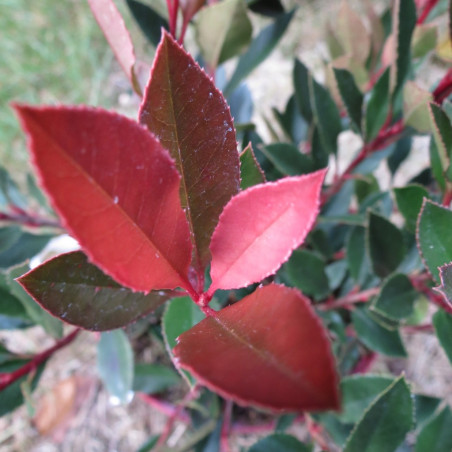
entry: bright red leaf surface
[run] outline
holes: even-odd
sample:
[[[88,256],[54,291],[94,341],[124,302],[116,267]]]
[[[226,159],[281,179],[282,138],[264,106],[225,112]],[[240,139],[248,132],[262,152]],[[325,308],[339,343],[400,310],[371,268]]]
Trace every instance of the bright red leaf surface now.
[[[288,259],[292,251],[301,245],[313,225],[319,210],[319,196],[325,173],[325,169],[307,175],[285,178],[273,183],[262,184],[251,187],[232,198],[225,208],[212,238],[210,247],[212,255],[211,273],[212,283],[208,293],[212,295],[215,290],[240,288],[259,281],[273,273]]]
[[[139,86],[134,73],[135,57],[133,45],[128,31],[120,14],[112,0],[88,0],[89,4],[94,16],[105,36],[117,59],[137,93],[141,94]]]
[[[241,404],[252,404],[276,410],[301,411],[313,411],[339,408],[338,381],[334,362],[326,332],[310,305],[310,301],[297,290],[274,284],[270,284],[257,290],[237,303],[213,314],[179,337],[179,342],[173,351],[181,367],[191,372],[200,382],[216,392]]]
[[[95,264],[121,284],[138,291],[146,292],[156,288],[188,287],[187,274],[191,256],[191,247],[188,225],[179,200],[180,177],[171,158],[152,134],[134,121],[105,110],[82,107],[40,107],[16,106],[22,125],[29,137],[29,148],[42,185],[67,228],[80,243],[86,253]]]
[[[230,112],[224,98],[212,82],[184,49],[177,44],[169,34],[165,33],[158,47],[150,79],[139,114],[140,122],[144,124],[157,136],[164,147],[168,149],[175,160],[182,178],[181,189],[181,200],[189,222],[194,246],[194,265],[200,275],[210,258],[209,245],[211,237],[224,206],[239,190],[240,178],[239,159],[234,128]]]

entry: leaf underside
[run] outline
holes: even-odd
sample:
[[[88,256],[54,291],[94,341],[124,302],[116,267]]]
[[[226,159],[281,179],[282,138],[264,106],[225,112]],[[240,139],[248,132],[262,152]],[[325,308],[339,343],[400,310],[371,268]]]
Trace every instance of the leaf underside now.
[[[315,410],[338,409],[337,377],[328,339],[323,327],[311,308],[308,300],[297,290],[274,284],[270,284],[257,290],[237,303],[222,310],[207,318],[179,337],[174,353],[181,367],[193,373],[198,380],[214,391],[241,404],[250,404],[281,411]]]

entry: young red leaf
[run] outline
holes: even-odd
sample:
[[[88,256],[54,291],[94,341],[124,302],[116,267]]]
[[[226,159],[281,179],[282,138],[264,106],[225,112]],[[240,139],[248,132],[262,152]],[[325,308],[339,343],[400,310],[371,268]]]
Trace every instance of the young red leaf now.
[[[159,139],[163,146],[168,149],[175,160],[182,178],[181,189],[181,200],[189,222],[194,246],[194,265],[200,275],[210,258],[209,245],[211,236],[224,206],[239,190],[240,179],[239,160],[233,123],[229,109],[224,98],[212,82],[189,55],[165,32],[157,50],[150,81],[147,87],[139,115],[141,123],[145,124]]]
[[[104,331],[123,327],[154,310],[176,294],[171,291],[153,291],[147,294],[132,291],[119,285],[95,266],[89,263],[85,255],[78,251],[61,255],[49,260],[17,279],[28,294],[48,312],[66,322],[93,331]]]
[[[172,160],[153,135],[134,121],[108,111],[83,107],[50,107],[38,108],[26,106],[16,106],[23,128],[29,134],[29,148],[42,185],[70,233],[77,239],[92,262],[120,283],[135,290],[147,292],[155,288],[190,287],[187,276],[191,253],[191,247],[187,222],[179,200],[180,177]]]
[[[259,281],[273,273],[288,259],[292,251],[301,245],[313,225],[319,210],[319,196],[326,170],[321,170],[310,174],[282,179],[276,182],[257,185],[242,192],[236,196],[226,205],[212,239],[210,247],[212,255],[211,273],[212,283],[209,294],[218,289],[231,289],[243,287]]]
[[[270,284],[257,290],[237,303],[213,314],[180,336],[174,353],[181,367],[191,372],[200,382],[216,392],[241,404],[251,404],[276,410],[299,411],[339,409],[338,380],[327,334],[306,298],[297,290],[274,284]]]
[[[129,79],[133,87],[137,94],[141,95],[141,89],[134,73],[135,57],[133,45],[128,31],[120,14],[112,0],[87,0],[95,18],[104,34],[119,63]]]

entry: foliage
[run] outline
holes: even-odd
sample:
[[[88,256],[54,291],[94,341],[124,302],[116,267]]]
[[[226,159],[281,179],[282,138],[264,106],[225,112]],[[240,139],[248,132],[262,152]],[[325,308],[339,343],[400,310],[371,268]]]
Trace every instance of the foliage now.
[[[452,69],[428,92],[415,83],[418,71],[435,50],[444,1],[396,0],[379,16],[368,2],[365,20],[344,2],[326,34],[331,60],[325,66],[325,85],[318,82],[305,62],[294,59],[293,93],[283,111],[274,110],[270,126],[274,140],[266,143],[252,123],[250,94],[244,80],[275,48],[295,15],[276,1],[225,0],[206,5],[200,0],[168,1],[168,15],[136,0],[126,2],[156,52],[149,78],[144,84],[129,32],[112,0],[89,0],[92,11],[140,103],[137,122],[112,111],[85,106],[37,106],[14,104],[44,197],[31,177],[24,195],[5,169],[0,172],[0,266],[0,329],[24,329],[37,324],[57,339],[54,346],[26,360],[0,347],[0,385],[3,415],[17,407],[35,387],[48,357],[75,339],[81,329],[99,332],[98,372],[106,388],[119,403],[127,403],[135,392],[145,401],[169,411],[152,393],[171,395],[171,388],[188,384],[185,396],[171,409],[166,431],[143,446],[141,451],[163,446],[176,419],[191,425],[180,450],[228,450],[228,435],[248,428],[235,422],[234,404],[282,415],[250,450],[312,450],[313,442],[324,450],[366,451],[429,450],[450,451],[450,410],[438,399],[414,392],[403,375],[369,374],[377,355],[402,358],[408,356],[403,337],[410,332],[434,334],[451,359],[452,291],[452,244],[448,235],[452,197],[452,126],[451,119]],[[143,363],[135,358],[132,339],[122,329],[139,320],[142,335],[165,344],[169,357],[158,363]],[[416,136],[430,136],[430,166],[402,186],[393,185],[403,163],[410,157]],[[81,250],[57,256],[30,270],[28,260],[63,230],[79,242]],[[344,171],[339,169],[341,136],[347,130],[363,143]],[[196,60],[183,47],[186,31],[192,28],[201,54]],[[305,422],[310,437],[298,438],[284,432],[295,422]],[[251,14],[269,15],[268,24],[252,34]],[[384,163],[392,180],[384,189],[374,173]],[[225,82],[222,64],[236,58],[235,69]],[[421,309],[426,298],[436,311],[432,318]],[[164,26],[159,39],[155,29]]]

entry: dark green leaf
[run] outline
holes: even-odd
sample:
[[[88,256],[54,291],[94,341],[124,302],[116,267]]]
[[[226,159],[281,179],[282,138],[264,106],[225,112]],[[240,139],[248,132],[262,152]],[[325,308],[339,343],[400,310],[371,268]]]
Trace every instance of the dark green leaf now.
[[[243,151],[240,155],[240,159],[241,189],[244,190],[252,186],[265,182],[265,175],[258,162],[257,161],[250,143]]]
[[[404,258],[406,250],[402,234],[398,228],[385,218],[370,211],[368,216],[369,222],[367,230],[366,240],[368,245],[369,256],[375,273],[379,276],[383,278],[395,271]]]
[[[347,271],[347,263],[345,260],[341,260],[332,263],[325,267],[325,272],[327,276],[329,284],[328,285],[331,291],[335,290],[339,287],[345,276]]]
[[[418,452],[450,452],[452,449],[452,413],[450,408],[447,405],[441,412],[424,427],[418,436],[415,451]]]
[[[294,437],[286,434],[280,433],[275,433],[264,438],[253,445],[248,452],[310,452],[312,451],[312,447],[308,445],[302,443]]]
[[[162,16],[149,6],[137,0],[125,0],[134,18],[142,31],[150,43],[156,48],[161,38],[161,28],[168,30],[169,28],[167,20],[162,17]]]
[[[422,426],[425,422],[429,420],[436,410],[441,403],[441,399],[434,397],[424,395],[420,394],[416,394],[414,400],[415,404],[415,408],[416,420],[417,427]]]
[[[10,247],[0,252],[0,268],[5,269],[22,263],[39,253],[45,246],[53,236],[48,234],[42,235],[38,235],[27,233],[23,233]]]
[[[412,426],[413,422],[413,407],[412,400],[409,388],[403,377],[400,377],[385,390],[373,403],[360,421],[355,427],[348,440],[343,452],[390,452],[395,451],[402,442]]]
[[[316,254],[306,250],[295,250],[285,266],[290,282],[296,287],[297,287],[305,294],[314,296],[317,299],[321,299],[326,297],[330,291],[328,278],[325,272],[325,261],[316,255]]]
[[[313,111],[316,121],[318,127],[319,135],[321,141],[327,151],[334,154],[337,152],[337,139],[339,134],[342,130],[341,119],[339,111],[329,91],[323,86],[316,82],[314,78],[310,75],[309,82],[309,90]]]
[[[272,23],[261,31],[258,35],[252,42],[247,51],[240,57],[236,68],[224,91],[226,96],[232,93],[239,84],[241,80],[250,74],[271,52],[275,47],[287,28],[293,16],[294,10],[288,13],[282,14]]]
[[[406,136],[397,141],[396,145],[392,153],[389,157],[387,161],[389,170],[390,170],[392,175],[394,175],[400,165],[406,158],[409,154],[411,149],[412,141],[411,136]]]
[[[129,341],[126,335],[121,329],[102,333],[98,346],[97,363],[99,375],[111,396],[116,398],[120,403],[125,404],[131,400],[132,394],[132,390],[134,363],[133,352]]]
[[[451,122],[445,112],[439,106],[434,103],[430,103],[430,113],[434,130],[434,136],[443,174],[447,171],[449,180],[451,180],[452,176],[449,172],[450,159],[452,152],[452,127]]]
[[[301,115],[296,102],[295,95],[292,95],[288,101],[284,112],[280,113],[277,109],[273,109],[276,118],[286,134],[291,141],[298,145],[300,142],[306,138],[308,126],[306,122]]]
[[[357,165],[353,171],[354,174],[368,174],[373,172],[377,169],[380,164],[382,160],[386,159],[392,152],[393,146],[391,146],[379,151],[373,152],[358,165]]]
[[[137,392],[142,392],[148,394],[152,394],[164,391],[170,387],[177,385],[180,381],[179,375],[171,369],[166,366],[157,364],[151,364],[139,363],[134,366],[133,390]]]
[[[341,97],[350,118],[359,132],[361,130],[362,118],[363,95],[356,84],[353,75],[348,70],[344,69],[333,68],[335,77]]]
[[[371,313],[366,309],[355,309],[352,314],[352,321],[359,339],[370,349],[388,356],[401,357],[406,357],[407,353],[397,330],[392,331],[382,326],[370,315]]]
[[[379,294],[372,303],[372,308],[379,312],[383,315],[395,320],[403,319],[410,316],[414,310],[414,302],[417,296],[417,293],[414,289],[409,279],[405,274],[397,273],[398,274],[391,275],[384,283]]]
[[[357,282],[362,281],[363,276],[366,269],[364,263],[366,258],[365,245],[365,234],[366,236],[365,228],[361,227],[354,227],[351,232],[347,244],[346,253],[346,257],[350,273],[353,279]]]
[[[359,421],[369,406],[377,397],[384,390],[393,383],[394,378],[374,375],[356,375],[343,378],[341,382],[342,404],[342,411],[338,418],[345,423],[355,423]]]
[[[437,145],[435,140],[431,139],[430,142],[429,150],[431,170],[432,174],[442,191],[444,191],[446,186],[445,176],[443,168],[443,164],[440,155],[440,151]]]
[[[438,339],[446,354],[452,366],[452,315],[447,313],[442,310],[438,310],[433,317],[433,322]]]
[[[306,155],[301,153],[297,147],[292,144],[286,143],[276,143],[262,147],[262,151],[273,164],[282,174],[290,176],[306,174],[314,171],[314,162]]]
[[[428,198],[429,196],[428,192],[423,186],[411,184],[399,188],[395,188],[394,192],[398,208],[400,212],[405,218],[405,225],[408,230],[415,233],[417,219],[423,203],[423,197]]]
[[[315,125],[313,132],[311,145],[312,145],[311,151],[312,157],[316,167],[316,169],[320,169],[326,167],[328,163],[329,158],[328,153],[320,138],[319,128]]]
[[[13,226],[8,227],[4,227],[0,229],[0,253],[11,248],[14,244],[18,241],[22,234],[22,232],[19,227]]]
[[[303,116],[307,123],[311,123],[313,115],[312,110],[310,97],[309,80],[311,76],[306,66],[302,62],[295,58],[293,74],[293,82],[295,90],[295,97],[297,105],[302,116]]]
[[[20,300],[0,286],[0,330],[5,329],[11,329],[20,328],[26,326],[30,326],[30,320],[25,309]]]
[[[331,437],[335,443],[342,447],[344,445],[352,430],[353,426],[352,424],[344,424],[340,422],[335,414],[325,413],[326,414],[316,415],[318,421],[325,429]]]
[[[158,441],[159,437],[159,435],[152,435],[149,439],[144,442],[136,452],[150,452],[156,445]]]
[[[276,426],[274,431],[282,433],[292,425],[297,416],[296,414],[287,414],[279,416]]]
[[[253,12],[267,16],[274,17],[285,11],[282,5],[279,0],[248,0],[247,2],[249,7]]]
[[[390,106],[389,84],[390,78],[390,74],[389,69],[386,69],[372,89],[369,100],[366,107],[365,122],[365,130],[366,142],[369,142],[376,137],[384,124],[388,115]]]
[[[380,188],[377,179],[371,174],[369,176],[354,180],[355,192],[357,199],[358,203],[360,204],[371,194],[380,192]]]
[[[81,252],[74,252],[61,255],[45,263],[23,276],[19,278],[19,282],[36,301],[45,309],[53,315],[71,324],[93,331],[103,331],[122,327],[155,309],[171,297],[171,292],[163,291],[152,291],[148,294],[133,291],[121,286],[95,266],[89,263],[86,256]]]
[[[452,234],[450,234],[450,227],[452,223],[452,212],[449,210],[425,199],[419,216],[417,232],[417,242],[425,264],[434,278],[439,282],[438,268],[447,263],[452,262]]]

